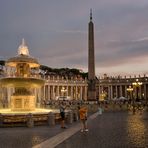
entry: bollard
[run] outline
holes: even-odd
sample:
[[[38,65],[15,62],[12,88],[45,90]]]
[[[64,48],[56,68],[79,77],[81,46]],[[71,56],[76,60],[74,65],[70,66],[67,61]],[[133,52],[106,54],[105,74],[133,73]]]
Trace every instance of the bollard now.
[[[50,126],[54,126],[55,124],[55,114],[53,112],[49,112],[48,117],[48,125]]]
[[[0,127],[4,126],[3,125],[3,116],[0,112]]]
[[[33,116],[30,112],[27,116],[27,127],[31,128],[34,127],[34,123]]]
[[[73,119],[74,121],[78,121],[79,120],[78,113],[79,112],[75,111],[73,113]]]
[[[71,111],[69,111],[67,115],[67,123],[71,123],[69,124],[73,123],[73,112]]]
[[[148,112],[146,111],[144,111],[143,114],[143,119],[146,120],[148,119]]]

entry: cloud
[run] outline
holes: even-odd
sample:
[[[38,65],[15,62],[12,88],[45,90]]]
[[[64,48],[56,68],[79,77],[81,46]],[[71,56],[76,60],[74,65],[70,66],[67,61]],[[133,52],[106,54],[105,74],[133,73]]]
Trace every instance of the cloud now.
[[[72,1],[66,0],[58,1],[46,0],[42,1],[38,0],[29,0],[21,1],[17,0],[9,1],[6,0],[1,2],[0,9],[0,16],[1,20],[0,29],[0,50],[1,56],[6,57],[16,56],[17,50],[22,38],[26,40],[32,56],[37,58],[45,65],[53,67],[82,67],[87,71],[88,51],[88,31],[89,11],[91,7],[93,10],[93,18],[95,30],[95,56],[97,73],[101,70],[117,71],[121,70],[125,71],[129,70],[130,65],[132,71],[136,71],[132,64],[138,64],[140,61],[143,66],[147,62],[148,36],[148,1],[146,0],[124,0],[78,0]],[[146,67],[142,66],[143,71],[145,71]]]
[[[148,57],[148,42],[144,40],[141,40],[141,42],[125,41],[114,41],[108,42],[108,43],[105,47],[106,50],[102,50],[101,52],[98,51],[96,55],[96,62],[99,67],[106,67],[122,65],[129,64],[133,62],[134,63],[138,63],[140,59],[140,62],[144,62],[145,60],[144,56],[145,57]]]
[[[148,37],[142,37],[144,38],[140,38],[136,40],[133,40],[133,42],[137,42],[148,41]]]

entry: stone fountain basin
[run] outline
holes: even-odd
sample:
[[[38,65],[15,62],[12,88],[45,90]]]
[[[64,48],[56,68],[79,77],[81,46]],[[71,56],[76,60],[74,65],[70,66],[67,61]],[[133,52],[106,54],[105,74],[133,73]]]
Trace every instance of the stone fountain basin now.
[[[0,109],[0,127],[10,127],[23,126],[32,127],[38,125],[50,125],[51,127],[50,122],[53,120],[55,120],[55,123],[53,124],[60,122],[61,118],[59,109],[43,109],[37,108],[33,111],[11,111],[11,109]],[[71,110],[66,110],[66,114],[67,116],[70,111]]]
[[[4,87],[42,87],[40,86],[44,85],[45,81],[43,79],[35,78],[23,78],[25,77],[21,78],[23,77],[19,78],[18,77],[16,78],[17,77],[14,78],[10,77],[12,78],[6,77],[8,78],[4,78],[0,79],[1,86]]]

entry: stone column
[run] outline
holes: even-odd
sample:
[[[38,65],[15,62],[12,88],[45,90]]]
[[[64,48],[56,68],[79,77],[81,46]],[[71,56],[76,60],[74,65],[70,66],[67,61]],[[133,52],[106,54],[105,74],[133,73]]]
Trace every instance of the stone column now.
[[[48,96],[48,85],[46,85],[45,92],[45,100],[47,100]]]
[[[69,85],[69,95],[71,98],[71,85]]]
[[[66,90],[66,96],[68,96],[68,84],[66,87],[67,92]]]
[[[55,83],[54,88],[54,97],[53,98],[55,99],[57,92],[57,87]]]
[[[82,86],[80,86],[80,99],[83,100],[82,97],[83,96],[82,93],[83,93],[82,90]]]
[[[87,100],[87,87],[85,85],[85,100]]]
[[[127,85],[125,85],[125,97],[128,98],[127,91]]]
[[[44,88],[44,93],[43,100],[45,100],[45,94],[46,96],[45,92],[46,93],[45,89],[46,85],[44,85],[44,86],[43,90]]]
[[[48,83],[48,100],[51,99],[50,89],[50,85]]]
[[[146,88],[146,84],[144,84],[144,98],[146,101],[147,97],[147,93]]]
[[[54,85],[52,88],[52,100],[56,99],[54,98],[55,96],[54,92],[55,93],[54,91],[55,87]]]
[[[142,86],[139,86],[139,97],[141,100],[142,96]]]
[[[77,99],[78,89],[76,85],[76,101]]]
[[[116,88],[115,92],[116,90],[116,98],[118,98],[118,92],[117,85],[115,86]]]
[[[110,100],[111,99],[110,90],[110,86],[108,86],[108,99]]]
[[[113,86],[111,84],[111,99],[113,99]]]
[[[99,99],[100,101],[101,90],[101,86],[99,84]]]
[[[57,87],[57,92],[58,90],[57,95],[58,97],[59,95],[59,84]]]
[[[120,97],[123,96],[122,91],[122,85],[120,85]]]
[[[73,86],[71,86],[71,95],[72,99],[74,98],[73,95],[74,97],[73,92]]]

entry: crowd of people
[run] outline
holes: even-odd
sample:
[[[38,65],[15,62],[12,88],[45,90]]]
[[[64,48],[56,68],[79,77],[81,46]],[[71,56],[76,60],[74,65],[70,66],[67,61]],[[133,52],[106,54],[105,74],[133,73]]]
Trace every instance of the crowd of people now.
[[[81,122],[81,132],[88,132],[87,122],[87,118],[88,110],[86,106],[87,105],[81,104],[78,103],[77,105],[78,105],[77,109],[79,116],[79,118]],[[61,119],[61,128],[66,129],[67,127],[65,125],[65,113],[66,107],[67,107],[65,102],[63,100],[61,103],[60,101],[59,107]]]
[[[59,108],[59,107],[62,101],[63,102],[64,102],[67,107],[67,109],[77,109],[79,105],[85,105],[89,107],[90,106],[96,104],[94,105],[98,105],[102,107],[104,111],[107,110],[114,110],[118,109],[119,110],[124,110],[122,109],[126,110],[131,111],[133,107],[134,105],[134,107],[137,112],[140,111],[144,110],[148,107],[148,103],[145,102],[147,101],[136,101],[135,99],[134,103],[132,100],[123,100],[119,101],[107,100],[99,102],[100,101],[94,101],[92,105],[92,102],[81,100],[73,100],[69,101],[65,100],[67,101],[62,100],[64,101],[59,100],[61,101],[54,100],[44,101],[43,99],[42,106],[42,107],[46,108],[50,108],[54,109]]]
[[[65,111],[68,110],[77,110],[78,115],[81,122],[81,132],[88,132],[87,120],[88,112],[90,112],[90,109],[93,108],[94,110],[94,106],[96,106],[95,113],[97,110],[98,114],[98,115],[102,115],[103,112],[108,110],[115,109],[121,110],[124,109],[128,111],[132,111],[134,113],[138,113],[142,114],[143,111],[147,105],[145,103],[141,102],[137,102],[135,101],[133,105],[133,101],[129,100],[117,101],[107,100],[109,101],[104,101],[98,102],[100,101],[94,101],[93,103],[88,101],[80,100],[73,100],[69,101],[65,100],[59,101],[50,100],[46,102],[43,102],[43,106],[46,108],[52,108],[59,109],[61,118],[61,127],[62,129],[66,129],[67,128],[65,125],[66,116]]]

